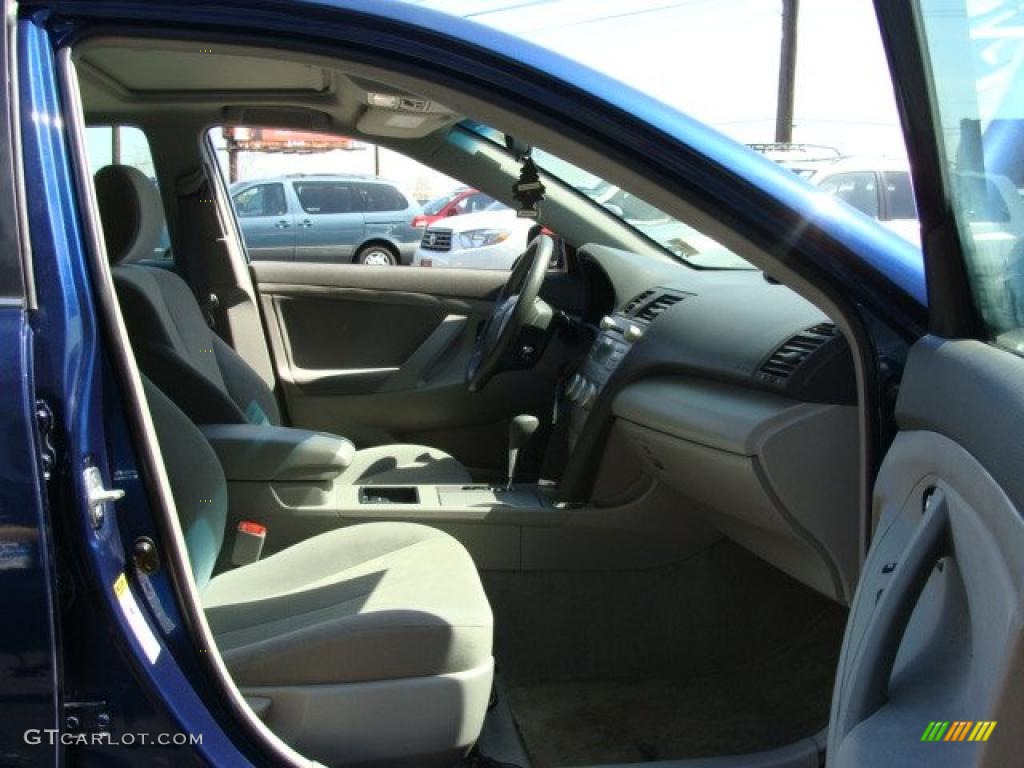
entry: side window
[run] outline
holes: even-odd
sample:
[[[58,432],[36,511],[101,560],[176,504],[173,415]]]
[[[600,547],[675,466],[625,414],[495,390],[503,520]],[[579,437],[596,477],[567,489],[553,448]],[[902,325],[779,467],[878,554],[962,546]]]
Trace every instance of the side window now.
[[[328,181],[295,181],[294,188],[297,196],[304,211],[309,214],[340,214],[356,212],[361,209],[353,189],[349,183]]]
[[[265,216],[284,216],[287,212],[287,206],[284,187],[282,183],[273,183],[250,186],[235,194],[232,199],[238,216],[242,218]]]
[[[353,137],[257,126],[226,125],[214,127],[207,133],[231,197],[239,231],[249,260],[357,264],[396,268],[446,268],[508,270],[527,246],[532,220],[517,218],[515,210],[494,202],[492,196],[410,157]],[[446,216],[447,211],[473,216]]]
[[[876,179],[874,172],[853,172],[837,174],[829,177],[819,184],[821,189],[851,205],[871,217],[879,219],[879,203]]]
[[[887,171],[882,174],[886,198],[888,219],[917,219],[917,214],[909,172],[901,171]]]
[[[95,174],[100,169],[108,165],[126,165],[136,168],[148,177],[159,192],[154,163],[147,138],[144,132],[133,126],[119,125],[89,126],[86,130],[87,155],[91,173]],[[168,232],[166,222],[161,222],[161,231],[158,241],[150,258],[164,262],[170,262],[172,257]],[[161,205],[161,216],[164,211]]]
[[[363,196],[366,212],[388,212],[403,211],[409,207],[409,203],[401,192],[389,184],[377,183],[359,183],[355,185]]]

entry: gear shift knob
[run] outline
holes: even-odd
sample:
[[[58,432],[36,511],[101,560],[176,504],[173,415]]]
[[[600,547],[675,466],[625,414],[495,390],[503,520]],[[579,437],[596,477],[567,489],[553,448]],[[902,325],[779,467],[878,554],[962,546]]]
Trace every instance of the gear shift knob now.
[[[529,439],[539,426],[539,421],[534,415],[518,415],[510,422],[509,443],[509,460],[507,490],[512,488],[519,449],[526,444]]]

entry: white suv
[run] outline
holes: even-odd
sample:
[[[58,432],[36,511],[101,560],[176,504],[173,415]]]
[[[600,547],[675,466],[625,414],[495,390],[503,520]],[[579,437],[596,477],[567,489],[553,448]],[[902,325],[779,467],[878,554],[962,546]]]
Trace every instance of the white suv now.
[[[838,159],[805,163],[798,160],[781,160],[783,165],[828,193],[843,200],[920,247],[920,229],[910,178],[909,168],[905,160],[891,158],[845,157]],[[973,203],[968,213],[970,225],[976,239],[1005,242],[1007,252],[1024,233],[1024,200],[1010,179],[1003,175],[963,172],[954,174],[953,182],[966,188],[963,198]]]
[[[515,210],[497,201],[483,211],[449,217],[427,228],[412,260],[413,266],[508,270],[527,245],[529,232],[535,223],[532,219],[518,218]]]
[[[907,162],[892,158],[845,157],[837,159],[808,162],[781,160],[781,164],[827,192],[853,206],[916,245],[920,245],[920,231]]]

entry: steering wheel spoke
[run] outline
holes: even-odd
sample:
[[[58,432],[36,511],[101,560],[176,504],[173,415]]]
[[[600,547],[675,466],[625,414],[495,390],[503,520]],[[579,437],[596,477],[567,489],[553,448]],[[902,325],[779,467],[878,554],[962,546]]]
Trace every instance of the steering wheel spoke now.
[[[539,293],[548,270],[554,249],[554,243],[549,236],[539,235],[530,244],[517,261],[508,280],[499,295],[491,314],[478,338],[466,368],[466,382],[470,391],[478,392],[499,372],[514,365],[514,360],[524,361],[523,355],[509,355],[524,326],[546,328],[552,314],[550,308],[539,299]],[[526,357],[532,359],[532,354]]]

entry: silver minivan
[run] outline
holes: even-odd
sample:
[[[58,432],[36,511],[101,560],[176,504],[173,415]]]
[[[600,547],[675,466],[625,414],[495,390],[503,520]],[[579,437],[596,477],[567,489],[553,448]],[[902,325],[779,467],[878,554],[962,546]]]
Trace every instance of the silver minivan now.
[[[413,221],[421,212],[420,205],[391,182],[372,177],[345,175],[288,175],[272,178],[239,182],[231,186],[231,196],[250,258],[254,260],[298,261],[363,264],[384,266],[410,263],[422,235],[422,228],[414,226]]]

